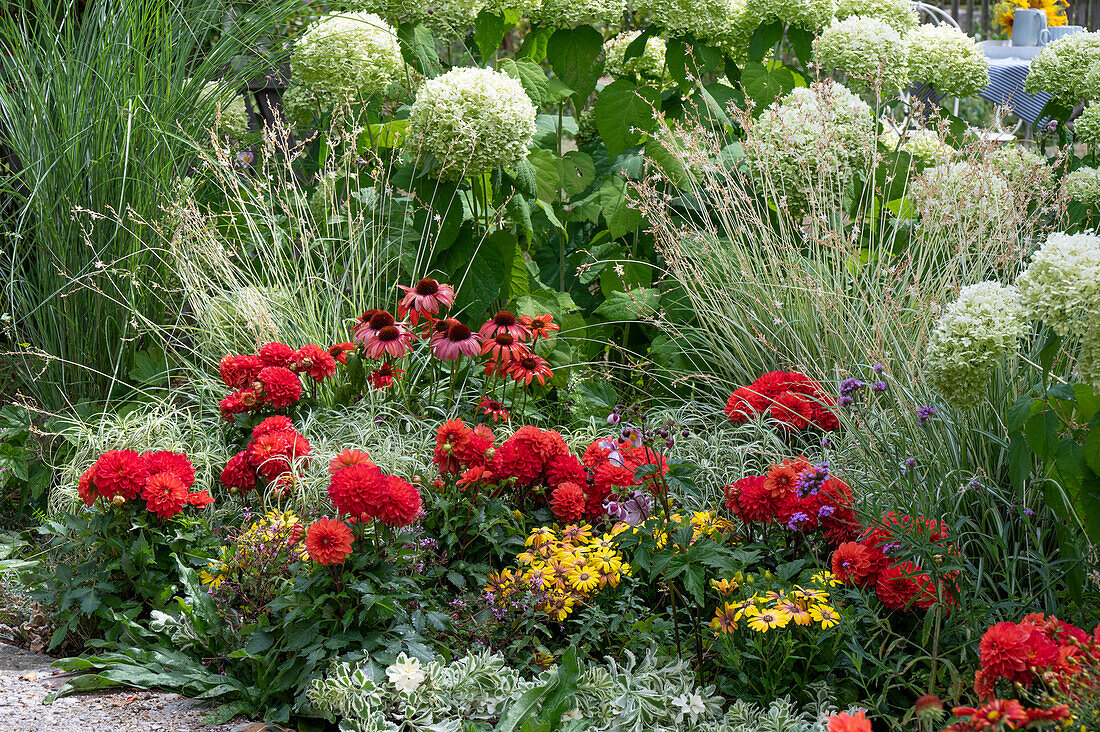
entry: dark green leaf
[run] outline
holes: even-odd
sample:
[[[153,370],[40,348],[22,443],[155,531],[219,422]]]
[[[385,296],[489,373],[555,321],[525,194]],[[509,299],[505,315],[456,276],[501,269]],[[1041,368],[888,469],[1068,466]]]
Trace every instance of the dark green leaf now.
[[[594,91],[597,81],[602,74],[604,66],[603,53],[603,37],[595,28],[586,25],[573,29],[559,29],[550,37],[547,47],[547,57],[555,74],[574,91],[573,100],[575,108],[579,110],[583,108],[590,94]]]
[[[779,43],[783,35],[783,23],[779,21],[758,26],[751,37],[748,52],[749,62],[758,62]]]
[[[543,70],[537,64],[525,59],[517,61],[510,59],[501,59],[498,70],[520,81],[528,95],[536,106],[548,103],[546,98],[549,88],[549,82]]]
[[[407,63],[426,77],[431,78],[438,75],[442,72],[442,65],[438,56],[434,37],[429,29],[420,24],[403,23],[398,26],[397,34],[402,56]]]
[[[640,143],[645,133],[655,127],[654,113],[659,104],[659,93],[655,88],[647,86],[638,87],[628,80],[619,80],[613,82],[600,91],[595,106],[595,118],[598,131],[609,153],[612,158],[629,148]]]
[[[1009,433],[1013,434],[1018,432],[1022,429],[1026,419],[1030,416],[1034,399],[1027,394],[1023,394],[1017,400],[1006,412],[1006,427]]]
[[[474,39],[484,61],[491,59],[499,47],[507,31],[514,27],[519,19],[519,14],[513,10],[506,10],[502,15],[486,10],[482,10],[474,22]]]
[[[1024,433],[1030,448],[1040,460],[1047,461],[1054,459],[1058,448],[1058,433],[1061,422],[1053,412],[1046,410],[1033,415],[1025,423]]]

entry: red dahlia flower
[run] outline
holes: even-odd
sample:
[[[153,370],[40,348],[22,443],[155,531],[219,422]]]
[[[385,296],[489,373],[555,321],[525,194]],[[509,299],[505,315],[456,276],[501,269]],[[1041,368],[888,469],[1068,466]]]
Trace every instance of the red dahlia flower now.
[[[129,450],[111,450],[102,454],[94,466],[94,485],[99,495],[109,499],[117,495],[130,499],[137,498],[142,492],[149,474],[144,460],[136,452]]]
[[[841,713],[830,716],[828,720],[828,732],[871,732],[872,728],[870,721],[867,719],[864,711],[860,710],[852,714],[845,713]]]
[[[514,314],[508,311],[500,311],[490,320],[485,322],[479,330],[479,334],[483,340],[488,341],[500,334],[509,334],[516,343],[526,341],[531,336],[530,332],[525,326],[518,322]]]
[[[252,439],[256,439],[273,432],[296,432],[295,426],[292,420],[285,416],[280,415],[276,415],[264,419],[252,429],[251,435]]]
[[[292,369],[305,374],[316,383],[320,383],[335,373],[336,365],[336,360],[329,352],[314,344],[307,344],[298,349],[294,354],[294,359]]]
[[[488,463],[496,453],[489,453],[493,446],[495,437],[491,429],[485,425],[477,425],[467,433],[467,439],[461,440],[453,446],[453,453],[456,459],[468,466],[473,465],[483,465]]]
[[[331,476],[328,492],[329,496],[338,513],[352,516],[358,519],[363,517],[376,518],[382,505],[386,501],[387,489],[386,477],[378,467],[373,465],[358,464],[345,467]]]
[[[558,520],[564,522],[575,522],[583,517],[586,506],[586,501],[583,489],[575,483],[565,482],[560,485],[551,492],[550,503],[551,511]]]
[[[478,357],[481,352],[481,338],[468,327],[459,322],[455,321],[444,330],[433,335],[431,345],[433,354],[438,358],[445,361],[457,361],[463,356],[473,359]],[[448,321],[439,321],[443,323]]]
[[[836,578],[844,583],[865,586],[873,585],[876,581],[878,568],[870,556],[870,552],[864,545],[857,542],[846,542],[839,545],[833,554],[831,562],[832,571]]]
[[[293,362],[295,357],[294,349],[285,344],[277,342],[272,342],[266,344],[260,348],[258,355],[264,366],[271,367],[289,368]]]
[[[173,473],[161,472],[149,477],[145,484],[142,495],[147,504],[148,510],[165,519],[171,518],[180,512],[187,501],[187,491],[181,480]]]
[[[553,488],[565,482],[572,482],[583,486],[587,481],[588,473],[573,454],[555,456],[546,469],[547,482]]]
[[[232,422],[235,414],[241,414],[250,411],[259,405],[260,399],[252,387],[244,388],[228,395],[219,401],[219,408],[222,415],[226,420]]]
[[[307,553],[312,560],[323,565],[328,565],[342,563],[351,552],[354,536],[349,526],[342,521],[323,518],[312,523],[306,532],[305,541]]]
[[[186,496],[186,504],[201,508],[213,503],[214,499],[206,490],[198,492],[189,492]]]
[[[262,391],[265,399],[271,402],[274,409],[282,409],[292,405],[300,399],[302,394],[301,382],[297,374],[284,367],[277,366],[264,368],[257,377],[257,381],[262,385]]]
[[[471,439],[472,431],[460,420],[451,420],[442,424],[437,430],[436,442],[433,459],[441,473],[459,473],[459,461],[455,454],[456,450],[461,451],[465,443]]]
[[[781,464],[772,466],[765,475],[764,488],[774,500],[778,501],[787,496],[795,494],[795,486],[801,474],[812,467],[805,458],[800,457],[793,459],[786,459]]]
[[[1029,668],[1029,657],[1031,633],[1028,629],[1018,624],[1009,622],[1001,622],[990,627],[984,634],[979,644],[979,655],[982,673],[994,679],[1005,678],[1012,682],[1018,682],[1026,686],[1030,684],[1033,675]]]
[[[421,512],[422,506],[421,496],[417,488],[406,481],[396,476],[387,475],[385,485],[385,496],[377,510],[377,518],[385,524],[392,527],[402,527],[409,526],[417,520]]]
[[[81,476],[78,482],[78,495],[85,505],[90,507],[99,496],[94,486],[94,479],[96,464],[94,463],[87,468]]]
[[[440,283],[434,279],[426,277],[419,281],[414,287],[397,285],[405,294],[398,306],[398,317],[404,317],[408,312],[410,321],[413,326],[417,324],[420,315],[435,316],[439,311],[441,306],[452,307],[456,294],[450,285]]]
[[[913,605],[919,605],[922,596],[929,591],[931,583],[930,577],[924,573],[912,562],[906,561],[886,568],[879,573],[876,583],[876,593],[883,605],[890,609],[897,610],[903,610]]]
[[[748,421],[754,416],[763,412],[769,401],[750,387],[739,387],[731,395],[727,401],[725,408],[725,412],[729,420],[737,424],[742,424]]]
[[[734,512],[746,522],[756,522],[769,523],[774,521],[776,517],[776,506],[772,499],[771,494],[765,486],[766,480],[764,476],[748,476],[735,482],[738,510]]]
[[[811,422],[814,416],[813,405],[804,397],[792,392],[787,392],[776,397],[771,405],[769,410],[770,416],[778,422],[789,431],[800,431],[805,429]]]
[[[165,451],[157,451],[155,452],[147,452],[142,455],[149,474],[154,474],[164,472],[172,473],[180,479],[185,488],[189,489],[193,486],[195,479],[195,470],[185,455],[180,453]]]
[[[330,460],[328,471],[330,475],[334,475],[342,469],[354,465],[362,465],[373,466],[374,464],[367,452],[355,449],[349,448],[344,450]]]
[[[220,482],[232,492],[246,492],[255,488],[257,479],[255,471],[248,457],[249,450],[245,449],[238,453],[230,459],[220,475]]]
[[[372,388],[376,390],[380,390],[392,386],[395,380],[404,377],[405,371],[401,369],[393,367],[391,363],[385,362],[378,368],[372,370],[370,376]]]
[[[259,357],[251,355],[226,355],[221,360],[219,367],[219,374],[224,384],[228,387],[241,390],[251,384],[265,364]]]

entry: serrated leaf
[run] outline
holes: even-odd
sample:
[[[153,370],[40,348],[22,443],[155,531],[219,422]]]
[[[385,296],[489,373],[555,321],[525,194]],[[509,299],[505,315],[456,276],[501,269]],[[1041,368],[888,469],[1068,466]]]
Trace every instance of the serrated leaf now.
[[[519,19],[519,13],[513,10],[505,10],[502,15],[486,10],[482,10],[474,21],[474,39],[483,60],[488,61],[495,54],[508,30],[514,27]]]
[[[1052,411],[1043,411],[1029,417],[1025,423],[1024,432],[1028,445],[1039,459],[1045,461],[1051,460],[1055,457],[1058,447],[1058,433],[1060,421]]]
[[[759,62],[771,50],[776,46],[783,36],[783,23],[779,21],[758,26],[751,37],[748,50],[748,57],[751,62]]]
[[[751,63],[745,65],[742,75],[742,82],[747,97],[755,102],[756,106],[755,115],[759,113],[774,103],[777,97],[784,95],[794,89],[798,84],[794,75],[787,67],[782,66],[769,70],[759,63]]]
[[[402,56],[407,63],[426,77],[432,78],[442,73],[442,65],[436,51],[435,39],[430,30],[422,24],[403,23],[398,26],[397,35]]]
[[[603,53],[603,37],[595,28],[587,25],[572,29],[563,28],[555,31],[548,41],[546,53],[552,68],[557,77],[575,92],[572,97],[575,109],[579,110],[583,108],[589,96],[595,89],[596,83],[602,74],[604,66]]]
[[[659,291],[654,288],[637,288],[629,291],[618,291],[611,293],[602,304],[593,313],[613,322],[627,322],[652,318],[656,313],[660,304]]]
[[[594,114],[597,128],[611,158],[640,143],[644,137],[644,133],[652,130],[656,123],[654,115],[660,101],[659,90],[648,86],[639,87],[627,80],[616,80],[600,91],[596,101]]]
[[[1006,413],[1005,424],[1007,429],[1010,434],[1017,433],[1022,429],[1027,418],[1030,416],[1034,399],[1026,394],[1020,396],[1015,403],[1009,407]]]
[[[538,106],[548,103],[546,98],[549,90],[549,81],[541,67],[525,58],[518,61],[511,59],[502,59],[498,66],[498,70],[520,81],[533,103]]]
[[[626,194],[627,181],[617,176],[607,176],[600,187],[600,203],[607,226],[613,238],[617,238],[635,230],[643,223],[643,218],[641,213],[630,206],[630,202]]]

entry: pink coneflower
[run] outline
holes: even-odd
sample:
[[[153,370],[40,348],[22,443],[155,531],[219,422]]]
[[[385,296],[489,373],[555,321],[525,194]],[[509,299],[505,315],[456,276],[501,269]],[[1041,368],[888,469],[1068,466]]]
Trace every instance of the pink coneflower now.
[[[520,342],[526,341],[530,336],[530,331],[523,325],[519,323],[513,313],[506,311],[500,311],[490,320],[485,322],[479,330],[479,334],[483,340],[488,340],[501,333],[505,333],[511,336],[515,341]]]
[[[478,407],[483,410],[483,414],[487,416],[491,416],[494,422],[499,421],[507,422],[510,416],[508,411],[503,403],[497,401],[487,397],[483,397]]]
[[[380,330],[396,324],[396,318],[386,310],[373,310],[365,312],[360,319],[360,323],[355,327],[353,336],[355,341],[368,345],[377,335]]]
[[[516,359],[527,353],[527,349],[514,337],[510,334],[502,331],[485,341],[481,349],[481,355],[489,354],[497,361],[508,361]]]
[[[479,335],[472,332],[470,328],[460,323],[454,322],[441,337],[433,336],[431,347],[433,352],[436,357],[446,361],[457,361],[462,355],[471,358],[477,358],[481,352],[481,340]]]
[[[381,328],[365,344],[365,351],[368,358],[378,359],[387,354],[393,358],[401,358],[410,350],[414,334],[407,330],[404,323],[396,323]]]
[[[521,317],[520,322],[523,326],[527,327],[532,334],[534,340],[548,337],[550,332],[560,330],[560,325],[553,323],[553,316],[549,314],[532,316],[525,316]]]
[[[548,366],[548,362],[533,353],[526,353],[513,359],[507,366],[507,371],[517,382],[522,381],[525,385],[529,385],[533,379],[537,379],[540,384],[545,384],[546,378],[552,378],[552,372]]]
[[[420,315],[433,316],[439,312],[441,306],[453,306],[455,295],[453,288],[449,285],[440,283],[434,279],[425,277],[413,287],[397,286],[406,293],[398,305],[398,317],[404,317],[408,312],[410,322],[414,327],[418,322]]]

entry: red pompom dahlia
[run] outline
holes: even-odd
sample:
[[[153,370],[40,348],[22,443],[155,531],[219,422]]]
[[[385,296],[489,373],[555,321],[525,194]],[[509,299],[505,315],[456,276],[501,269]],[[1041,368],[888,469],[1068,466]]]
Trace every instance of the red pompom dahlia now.
[[[306,532],[305,539],[307,553],[312,560],[323,565],[328,565],[342,563],[351,552],[354,536],[349,526],[342,521],[323,518],[312,523]]]

